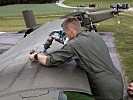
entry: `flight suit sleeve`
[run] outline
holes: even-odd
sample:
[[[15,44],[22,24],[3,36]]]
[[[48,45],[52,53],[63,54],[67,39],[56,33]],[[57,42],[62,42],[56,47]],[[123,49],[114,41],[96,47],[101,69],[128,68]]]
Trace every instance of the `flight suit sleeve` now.
[[[46,66],[56,66],[61,64],[74,58],[75,55],[73,49],[70,45],[68,46],[69,45],[65,45],[65,46],[57,51],[55,51],[49,54],[48,55],[46,62]]]

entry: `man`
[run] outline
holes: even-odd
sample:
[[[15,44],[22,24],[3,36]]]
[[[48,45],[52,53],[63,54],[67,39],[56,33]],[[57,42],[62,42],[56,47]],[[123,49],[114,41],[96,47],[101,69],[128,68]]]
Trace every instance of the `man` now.
[[[69,39],[69,40],[60,50],[52,52],[46,56],[39,54],[31,54],[28,58],[32,61],[37,60],[42,64],[46,66],[53,66],[61,64],[70,60],[70,59],[74,59],[81,68],[87,72],[90,83],[91,88],[93,95],[100,97],[105,100],[120,100],[123,96],[123,81],[120,72],[115,68],[109,55],[108,49],[105,43],[101,37],[100,36],[100,35],[94,32],[88,32],[82,29],[80,23],[77,18],[72,17],[68,17],[61,25],[66,35]]]
[[[133,79],[129,84],[128,88],[127,86],[127,91],[130,98],[130,100],[133,100]]]

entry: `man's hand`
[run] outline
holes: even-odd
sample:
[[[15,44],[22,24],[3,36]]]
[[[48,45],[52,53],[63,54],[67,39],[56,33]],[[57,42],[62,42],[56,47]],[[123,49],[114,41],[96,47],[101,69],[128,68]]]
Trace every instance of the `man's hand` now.
[[[34,61],[38,60],[41,64],[45,65],[46,63],[47,56],[45,55],[39,54],[38,52],[37,57],[35,57],[36,53],[34,54],[30,54],[29,57],[30,61]],[[36,58],[38,59],[35,59]]]
[[[34,55],[36,54],[30,54],[29,57],[30,61],[35,61]]]

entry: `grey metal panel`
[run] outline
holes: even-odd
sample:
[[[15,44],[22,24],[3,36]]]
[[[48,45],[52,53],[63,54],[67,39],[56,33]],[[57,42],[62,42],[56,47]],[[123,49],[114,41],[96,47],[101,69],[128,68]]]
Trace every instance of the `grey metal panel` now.
[[[7,94],[5,95],[0,97],[0,100],[60,100],[58,99],[60,92],[59,90],[31,90],[29,91],[24,91],[15,93]]]
[[[13,47],[11,49],[0,55],[0,98],[3,97],[1,98],[8,96],[12,94],[15,94],[22,91],[36,90],[38,89],[49,90],[53,89],[58,90],[63,90],[76,91],[85,92],[89,94],[91,94],[91,93],[86,73],[82,70],[76,67],[77,66],[75,62],[69,62],[64,64],[57,67],[53,67],[49,68],[43,66],[39,63],[35,62],[30,62],[28,58],[29,52],[33,49],[37,51],[43,51],[43,44],[46,40],[48,37],[49,33],[54,30],[60,30],[61,28],[60,26],[63,20],[64,19],[59,19],[42,26],[33,32],[21,41],[19,42]],[[61,45],[60,45],[55,42],[52,47],[48,50],[48,52],[52,51],[53,49],[57,49],[63,46]],[[41,96],[38,98],[45,98],[45,96]],[[30,99],[32,100],[36,100],[35,98]],[[34,97],[34,92],[33,94],[31,93]],[[37,100],[41,100],[42,99],[37,99]],[[53,47],[55,47],[57,48],[53,48]]]
[[[117,10],[105,10],[103,11],[93,12],[89,14],[90,17],[93,23],[96,23],[102,21],[106,19],[112,18],[114,16],[113,12]]]
[[[0,100],[22,100],[22,97],[18,94],[13,94],[11,95],[7,95],[0,97]]]
[[[48,93],[44,94],[37,95],[35,96],[31,96],[27,98],[27,97],[22,100],[60,100],[58,99],[59,93],[60,92],[55,90],[53,91],[48,91]]]
[[[27,28],[32,28],[36,26],[36,23],[34,15],[32,10],[24,10],[26,11],[22,11],[25,22]]]

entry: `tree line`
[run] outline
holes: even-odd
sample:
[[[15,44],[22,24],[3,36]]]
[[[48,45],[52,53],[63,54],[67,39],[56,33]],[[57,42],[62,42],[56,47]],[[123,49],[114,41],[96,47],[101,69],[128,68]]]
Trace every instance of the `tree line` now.
[[[0,6],[8,5],[15,4],[37,4],[35,3],[39,4],[40,3],[41,4],[46,3],[50,3],[58,1],[59,0],[0,0]]]

